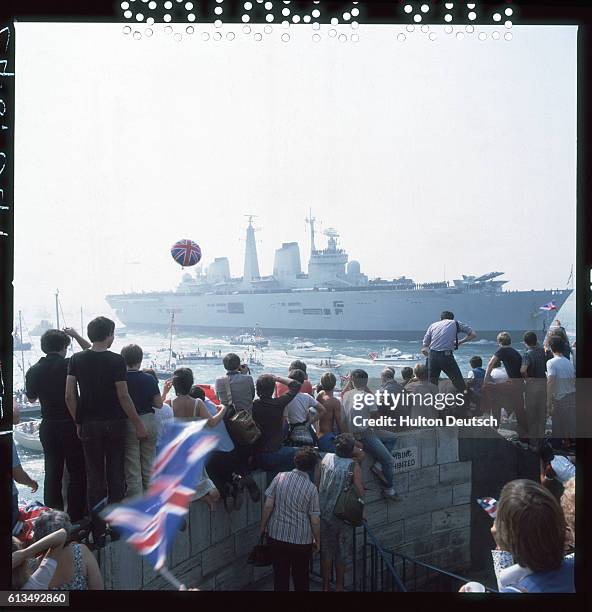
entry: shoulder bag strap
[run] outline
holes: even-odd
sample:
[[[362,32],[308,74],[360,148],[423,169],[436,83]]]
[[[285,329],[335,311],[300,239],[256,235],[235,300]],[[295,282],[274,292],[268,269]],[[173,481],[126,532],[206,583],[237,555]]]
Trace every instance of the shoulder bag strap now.
[[[224,379],[224,383],[226,392],[229,400],[229,405],[234,405],[232,395],[229,375],[227,375]]]

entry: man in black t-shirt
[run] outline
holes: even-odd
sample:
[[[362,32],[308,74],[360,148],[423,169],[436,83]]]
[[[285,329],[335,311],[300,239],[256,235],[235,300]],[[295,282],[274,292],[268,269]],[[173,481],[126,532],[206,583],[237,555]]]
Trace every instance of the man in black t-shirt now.
[[[530,331],[525,334],[523,339],[526,350],[522,358],[521,373],[525,380],[525,407],[529,428],[530,444],[533,449],[539,450],[543,446],[546,420],[546,364],[549,359],[544,348],[538,345],[538,338],[534,332]]]
[[[499,333],[497,337],[499,348],[493,355],[488,364],[484,379],[484,384],[492,383],[491,372],[498,363],[502,363],[508,376],[508,381],[500,384],[495,388],[504,395],[504,406],[509,414],[515,413],[517,421],[517,429],[520,440],[524,442],[528,435],[528,424],[524,407],[524,383],[521,372],[522,360],[521,354],[511,346],[511,337],[509,333],[504,331]]]
[[[77,425],[78,434],[82,442],[86,466],[88,507],[91,512],[106,496],[109,504],[121,501],[125,494],[124,451],[128,417],[133,424],[139,439],[147,437],[146,429],[136,411],[127,386],[127,369],[123,357],[108,350],[113,343],[115,323],[106,317],[98,317],[89,323],[87,329],[92,345],[89,350],[74,354],[70,360],[66,385],[66,404]],[[98,515],[92,514],[95,547],[104,544],[105,525]]]
[[[283,426],[284,422],[284,409],[297,395],[302,384],[295,380],[267,374],[263,374],[257,379],[256,386],[258,398],[253,401],[253,418],[261,430],[262,434],[255,446],[254,452],[256,466],[271,473],[276,474],[281,471],[288,471],[292,469],[294,456],[298,448],[294,447],[283,446],[284,438]],[[288,392],[277,398],[272,397],[278,382],[288,387]]]
[[[76,522],[83,518],[86,510],[85,495],[86,483],[84,457],[80,440],[77,435],[75,424],[68,410],[65,400],[66,380],[69,360],[65,358],[71,337],[75,339],[84,350],[91,345],[73,329],[67,327],[64,331],[53,329],[47,330],[42,336],[40,342],[44,356],[25,373],[25,389],[27,397],[30,401],[40,400],[42,421],[38,431],[44,454],[44,505],[59,510],[64,510],[64,501],[62,493],[62,482],[65,464],[68,471],[67,511],[72,521]]]

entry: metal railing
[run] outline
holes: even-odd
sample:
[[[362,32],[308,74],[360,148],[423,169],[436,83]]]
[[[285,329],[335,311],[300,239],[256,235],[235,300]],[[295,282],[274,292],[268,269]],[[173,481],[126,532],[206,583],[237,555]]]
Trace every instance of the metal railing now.
[[[358,532],[357,528],[353,528],[353,545],[352,549],[353,563],[353,581],[352,590],[367,592],[407,592],[406,588],[395,568],[391,554],[384,550],[365,522],[361,527],[362,531],[361,564],[358,560],[358,543],[357,538]],[[359,573],[359,565],[361,565],[361,577]]]
[[[353,581],[352,590],[361,591],[378,591],[413,592],[418,590],[432,592],[457,592],[462,585],[466,584],[472,580],[449,571],[443,570],[425,562],[410,557],[404,554],[383,548],[368,525],[364,523],[360,528],[362,532],[361,562],[356,558],[360,553],[358,549],[358,530],[354,528],[353,543]],[[485,586],[486,592],[498,592],[494,589]]]

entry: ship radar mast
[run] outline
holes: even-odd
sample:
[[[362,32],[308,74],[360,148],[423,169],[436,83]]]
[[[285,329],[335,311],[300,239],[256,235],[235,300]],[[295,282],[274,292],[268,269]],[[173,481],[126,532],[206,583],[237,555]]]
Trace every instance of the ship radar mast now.
[[[246,233],[246,239],[245,252],[244,267],[243,282],[247,283],[260,278],[255,236],[255,229],[252,224],[252,221],[257,215],[248,214],[244,216],[248,217],[248,225]]]
[[[328,237],[328,250],[333,251],[337,250],[337,238],[339,237],[339,233],[333,228],[328,228],[322,233]]]
[[[309,213],[309,217],[305,219],[306,225],[307,223],[310,227],[310,235],[311,251],[311,255],[315,252],[316,248],[315,247],[314,237],[315,235],[314,224],[316,220],[316,218],[312,217],[312,211],[310,208]]]

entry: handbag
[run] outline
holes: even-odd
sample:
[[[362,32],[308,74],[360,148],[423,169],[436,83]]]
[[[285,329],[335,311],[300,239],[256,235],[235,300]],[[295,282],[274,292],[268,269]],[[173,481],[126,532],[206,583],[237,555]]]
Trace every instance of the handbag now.
[[[256,443],[262,435],[260,429],[252,417],[252,415],[245,410],[237,410],[232,401],[232,397],[228,375],[225,380],[225,384],[226,390],[229,400],[227,407],[226,425],[230,436],[235,445],[240,446],[250,446]]]
[[[263,567],[271,565],[272,563],[271,547],[265,542],[265,534],[262,534],[257,545],[254,546],[248,558],[248,563],[253,565],[256,567]]]
[[[288,433],[285,440],[285,445],[295,447],[310,446],[315,446],[313,438],[307,423],[296,423],[290,425]]]
[[[350,467],[348,474],[348,483],[342,491],[336,501],[333,513],[339,519],[355,527],[360,526],[363,522],[364,501],[359,496],[353,483],[353,472]]]

